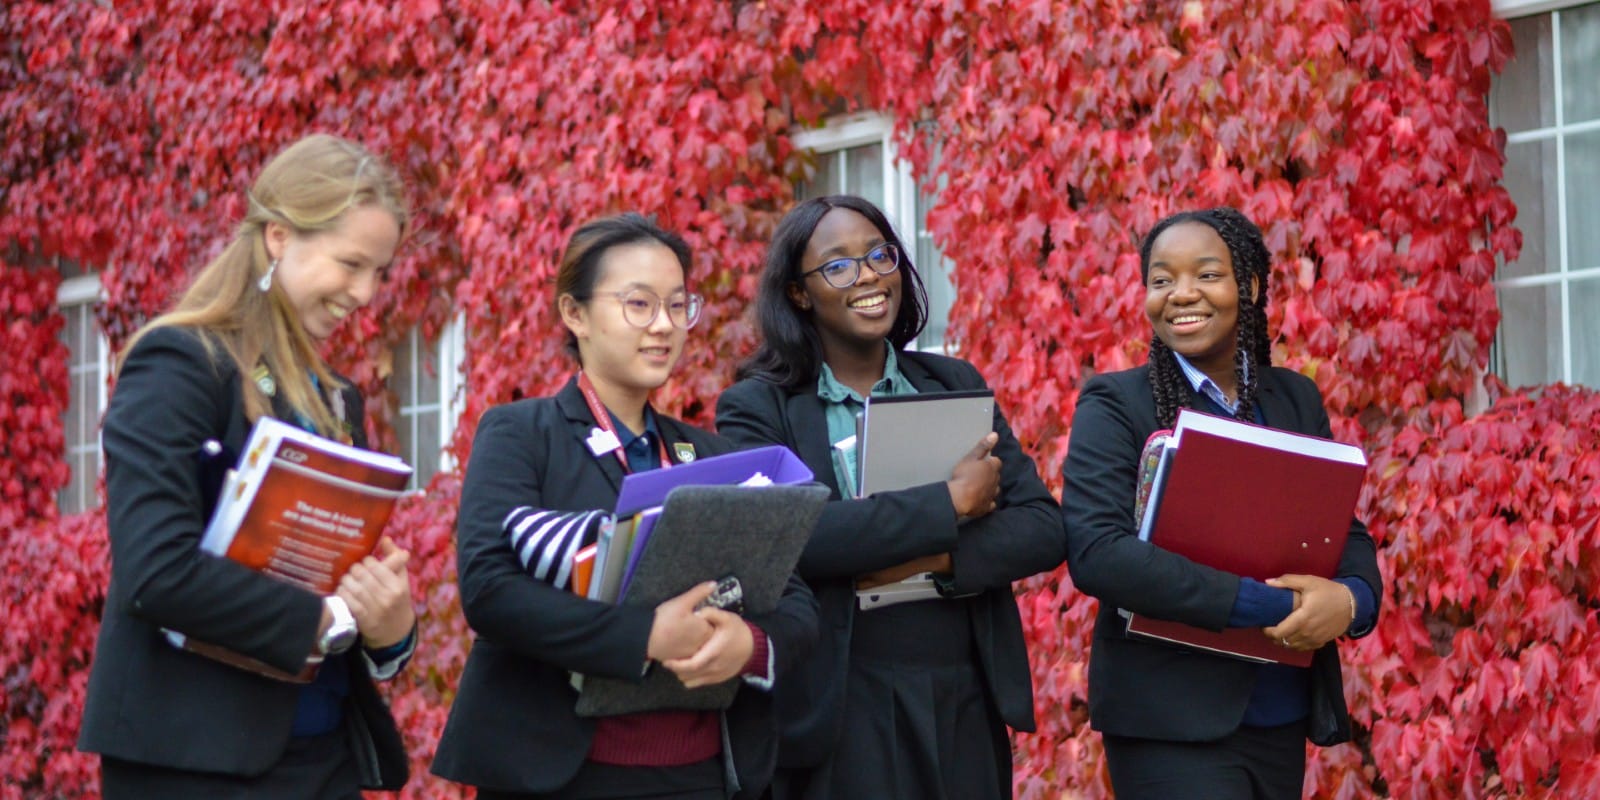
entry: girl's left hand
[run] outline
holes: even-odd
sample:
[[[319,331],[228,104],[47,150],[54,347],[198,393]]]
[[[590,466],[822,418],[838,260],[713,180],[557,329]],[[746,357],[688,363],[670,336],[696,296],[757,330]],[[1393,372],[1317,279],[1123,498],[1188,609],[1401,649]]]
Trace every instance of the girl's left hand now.
[[[1296,609],[1277,625],[1261,629],[1265,635],[1282,646],[1296,650],[1315,650],[1347,632],[1353,621],[1351,593],[1347,587],[1334,581],[1310,575],[1289,574],[1266,581],[1267,585],[1296,592]]]
[[[740,674],[754,652],[754,637],[743,618],[725,610],[714,608],[704,608],[695,613],[711,624],[712,634],[696,653],[684,659],[670,659],[660,663],[674,672],[685,687],[690,688],[719,684]]]
[[[381,538],[377,551],[353,565],[341,580],[336,593],[345,601],[356,621],[364,645],[370,649],[380,649],[399,643],[410,633],[416,622],[406,566],[410,553],[398,547],[389,536]]]

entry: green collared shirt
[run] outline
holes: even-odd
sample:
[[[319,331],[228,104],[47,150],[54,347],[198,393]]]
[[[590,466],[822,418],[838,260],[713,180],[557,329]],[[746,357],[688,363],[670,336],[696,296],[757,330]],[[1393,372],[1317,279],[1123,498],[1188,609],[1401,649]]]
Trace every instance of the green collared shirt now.
[[[859,393],[838,381],[825,361],[819,375],[817,394],[823,404],[829,443],[836,444],[856,435],[856,415],[864,408],[865,400]],[[887,352],[883,377],[871,387],[871,396],[900,396],[918,394],[917,390],[899,369],[897,353],[893,343],[885,342]],[[844,498],[855,496],[857,462],[855,443],[845,448],[835,448],[833,462],[835,477]]]

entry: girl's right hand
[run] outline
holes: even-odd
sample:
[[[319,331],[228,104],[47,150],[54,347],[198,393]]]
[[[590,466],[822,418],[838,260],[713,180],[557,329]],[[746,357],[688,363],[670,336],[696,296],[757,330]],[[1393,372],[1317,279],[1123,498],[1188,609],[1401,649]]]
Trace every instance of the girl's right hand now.
[[[697,653],[714,632],[711,623],[695,613],[696,606],[715,590],[716,582],[704,582],[671,599],[665,601],[656,607],[647,645],[647,658],[657,661],[687,658]]]
[[[960,518],[980,517],[995,509],[1000,489],[1000,459],[989,454],[998,440],[998,435],[991,431],[955,466],[947,485],[955,511]]]

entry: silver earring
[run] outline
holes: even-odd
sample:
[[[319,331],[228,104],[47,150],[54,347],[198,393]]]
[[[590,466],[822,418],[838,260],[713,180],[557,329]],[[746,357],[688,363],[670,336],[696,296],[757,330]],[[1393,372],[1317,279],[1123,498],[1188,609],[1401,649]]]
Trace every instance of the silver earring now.
[[[260,279],[257,284],[260,291],[265,292],[270,290],[272,280],[275,270],[279,263],[279,259],[273,259],[269,264],[268,269]]]

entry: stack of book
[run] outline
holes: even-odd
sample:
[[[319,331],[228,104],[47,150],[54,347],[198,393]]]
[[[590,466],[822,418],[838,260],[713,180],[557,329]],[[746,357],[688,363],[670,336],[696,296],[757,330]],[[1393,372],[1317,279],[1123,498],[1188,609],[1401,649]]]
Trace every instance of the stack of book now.
[[[1155,434],[1142,457],[1136,511],[1141,539],[1207,566],[1263,581],[1291,573],[1333,578],[1342,555],[1365,473],[1366,459],[1359,447],[1183,409],[1170,435]],[[1233,628],[1218,632],[1126,612],[1128,634],[1180,644],[1251,661],[1309,666],[1313,654],[1280,647],[1253,628]]]
[[[324,596],[333,594],[348,568],[373,552],[398,499],[405,496],[412,469],[401,459],[327,439],[271,417],[261,417],[254,426],[243,453],[225,475],[217,504],[199,545],[204,552],[236,561],[264,574]],[[314,677],[314,667],[292,675],[223,648],[168,630],[165,635],[173,645],[278,679],[303,682]],[[226,468],[224,451],[219,442],[207,441],[199,457],[204,468]]]

